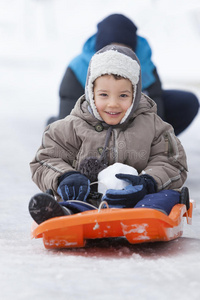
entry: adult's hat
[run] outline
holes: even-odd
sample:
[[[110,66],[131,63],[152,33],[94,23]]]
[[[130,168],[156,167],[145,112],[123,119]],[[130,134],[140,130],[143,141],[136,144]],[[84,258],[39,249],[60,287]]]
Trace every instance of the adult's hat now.
[[[136,46],[137,38],[136,34],[137,28],[133,22],[128,18],[121,14],[112,14],[107,17],[97,24],[96,45],[96,52],[105,46],[115,43],[120,44],[127,46],[131,48],[135,51]]]

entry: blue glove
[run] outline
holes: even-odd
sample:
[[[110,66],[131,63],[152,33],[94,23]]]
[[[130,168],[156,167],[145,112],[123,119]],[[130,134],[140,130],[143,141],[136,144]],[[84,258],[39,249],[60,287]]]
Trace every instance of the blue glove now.
[[[102,200],[108,201],[107,202],[109,206],[109,207],[128,208],[134,207],[145,195],[151,193],[155,193],[157,190],[157,185],[155,181],[152,177],[148,175],[144,175],[138,176],[126,174],[116,174],[115,176],[119,179],[125,180],[126,181],[130,183],[130,185],[126,186],[124,189],[120,190],[115,190],[111,189],[107,190],[105,195]]]
[[[63,200],[77,200],[86,201],[86,199],[90,191],[90,182],[88,178],[82,174],[81,173],[72,171],[73,172],[70,172],[66,173],[59,178],[59,185],[57,191]]]
[[[114,175],[119,179],[126,181],[134,186],[137,185],[143,185],[144,189],[146,190],[146,194],[156,193],[157,191],[157,184],[153,177],[149,175],[146,174],[139,176],[127,174],[121,174],[122,173]]]

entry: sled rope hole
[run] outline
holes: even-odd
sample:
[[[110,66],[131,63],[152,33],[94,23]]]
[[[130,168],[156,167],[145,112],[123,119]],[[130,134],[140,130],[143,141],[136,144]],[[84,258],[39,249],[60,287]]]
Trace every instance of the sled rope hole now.
[[[99,213],[104,205],[106,205],[107,208],[109,208],[109,206],[107,202],[106,201],[102,201],[99,206],[98,210],[98,214]]]

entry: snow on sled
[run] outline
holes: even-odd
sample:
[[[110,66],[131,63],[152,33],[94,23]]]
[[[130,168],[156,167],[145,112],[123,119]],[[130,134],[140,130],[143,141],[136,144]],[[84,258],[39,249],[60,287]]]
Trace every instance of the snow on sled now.
[[[180,237],[183,233],[184,218],[186,219],[188,224],[191,224],[192,218],[192,214],[195,202],[191,199],[187,205],[182,203],[176,204],[168,215],[158,210],[149,208],[102,208],[83,212],[68,216],[58,217],[50,219],[38,225],[34,222],[32,226],[32,238],[43,238],[44,247],[48,249],[59,248],[67,248],[84,247],[87,240],[116,237],[125,237],[129,243],[134,244],[149,242],[164,241],[169,241]]]

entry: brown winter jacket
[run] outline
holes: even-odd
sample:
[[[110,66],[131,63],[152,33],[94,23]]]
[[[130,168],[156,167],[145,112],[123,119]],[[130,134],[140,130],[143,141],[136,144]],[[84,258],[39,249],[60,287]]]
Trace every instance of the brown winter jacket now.
[[[174,189],[181,188],[185,181],[187,176],[187,166],[185,152],[179,140],[174,134],[173,128],[169,124],[162,121],[156,113],[156,103],[148,97],[142,94],[141,99],[137,108],[130,118],[128,123],[124,126],[114,128],[109,139],[108,150],[108,164],[110,165],[116,162],[120,162],[131,166],[138,170],[138,174],[144,172],[152,176],[156,181],[158,186],[158,190],[167,189]],[[88,103],[83,95],[77,102],[74,109],[69,116],[50,125],[46,129],[43,136],[42,143],[34,159],[30,164],[33,180],[43,192],[51,188],[57,196],[58,178],[65,173],[74,170],[79,170],[80,162],[87,157],[94,156],[99,158],[105,143],[106,135],[108,128],[100,121],[95,118],[88,110]]]

